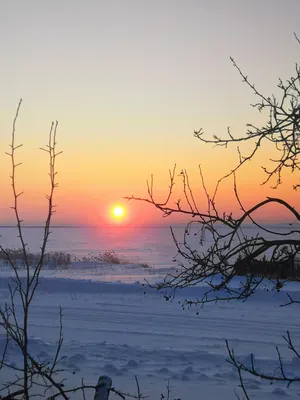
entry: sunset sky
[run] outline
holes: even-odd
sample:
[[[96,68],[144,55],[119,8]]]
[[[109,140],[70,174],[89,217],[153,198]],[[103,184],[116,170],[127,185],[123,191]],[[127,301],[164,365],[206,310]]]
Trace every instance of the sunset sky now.
[[[17,125],[17,142],[25,144],[17,153],[19,161],[23,163],[18,172],[18,186],[24,193],[20,203],[24,219],[27,224],[43,222],[46,210],[45,196],[48,186],[46,156],[39,148],[47,143],[49,128],[52,120],[59,120],[58,148],[64,152],[57,163],[59,187],[56,193],[57,213],[53,224],[81,224],[98,225],[110,223],[110,209],[113,204],[125,204],[128,209],[125,221],[130,224],[148,224],[167,223],[157,210],[142,203],[126,202],[122,197],[132,195],[147,197],[146,180],[154,173],[155,191],[159,199],[166,193],[168,186],[168,170],[177,162],[178,172],[183,168],[187,169],[200,204],[205,204],[197,166],[202,165],[208,187],[212,189],[218,178],[236,164],[237,156],[234,147],[225,150],[202,144],[192,134],[202,127],[207,137],[225,134],[228,125],[235,134],[244,132],[246,122],[260,124],[265,119],[248,105],[256,100],[250,90],[244,84],[229,60],[231,55],[260,90],[269,95],[275,92],[279,77],[288,79],[293,73],[295,62],[299,61],[300,47],[294,38],[293,32],[299,33],[300,0],[225,0],[88,0],[16,1],[1,1],[0,20],[0,41],[1,45],[0,138],[0,224],[12,224],[9,158],[4,154],[9,148],[12,122],[19,99],[23,101]],[[266,196],[282,196],[295,204],[297,194],[291,190],[291,178],[287,176],[285,185],[276,193],[268,187],[262,188],[258,184],[264,179],[260,167],[267,155],[263,148],[256,162],[250,163],[238,177],[241,194],[246,204],[250,205]],[[238,209],[232,198],[232,181],[221,187],[219,199],[221,209]],[[271,209],[262,216],[267,220],[284,219],[280,212]],[[179,179],[175,200],[179,198]]]

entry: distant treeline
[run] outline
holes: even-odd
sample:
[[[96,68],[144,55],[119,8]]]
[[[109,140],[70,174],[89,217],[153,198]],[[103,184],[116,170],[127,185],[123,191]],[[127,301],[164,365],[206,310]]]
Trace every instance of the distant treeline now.
[[[8,266],[11,265],[11,261],[18,268],[26,268],[26,259],[29,267],[35,267],[40,261],[41,256],[40,253],[34,253],[27,250],[25,256],[23,249],[16,249],[8,249],[0,250],[0,264]],[[49,267],[47,268],[54,269],[60,267],[66,267],[70,265],[72,261],[72,255],[68,253],[60,251],[49,251],[51,252],[46,252],[43,258],[43,265]]]
[[[253,275],[254,276],[276,279],[299,280],[300,278],[300,270],[298,267],[297,263],[294,262],[294,259],[273,261],[265,260],[255,260],[257,259],[252,260],[238,259],[235,264],[235,274],[239,276]]]
[[[67,268],[71,266],[72,262],[93,263],[96,265],[99,263],[114,264],[138,264],[145,268],[149,268],[148,264],[140,263],[137,261],[131,261],[124,257],[118,254],[113,250],[106,250],[97,254],[91,253],[84,257],[77,257],[67,252],[61,251],[50,251],[45,253],[42,263],[44,267],[51,269],[63,268]],[[10,266],[12,262],[15,267],[22,269],[26,267],[26,260],[30,267],[35,267],[40,261],[41,253],[36,253],[26,250],[26,259],[22,247],[18,249],[13,248],[11,249],[7,248],[7,249],[0,250],[0,265],[5,266]]]

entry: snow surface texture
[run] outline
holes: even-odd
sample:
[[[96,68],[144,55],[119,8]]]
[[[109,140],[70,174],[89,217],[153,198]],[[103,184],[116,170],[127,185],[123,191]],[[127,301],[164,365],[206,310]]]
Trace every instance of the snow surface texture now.
[[[195,296],[203,294],[203,287],[180,291],[173,302],[165,302],[161,293],[142,287],[139,283],[146,277],[159,280],[164,271],[150,271],[138,265],[118,265],[84,266],[76,263],[71,269],[59,271],[44,270],[30,314],[30,345],[32,352],[42,360],[46,360],[54,353],[59,327],[59,304],[63,307],[64,342],[62,366],[70,371],[67,375],[69,385],[80,385],[82,376],[86,384],[96,384],[100,375],[110,376],[116,389],[135,393],[136,389],[134,375],[138,377],[142,394],[158,400],[169,379],[172,391],[170,399],[195,400],[220,399],[224,400],[235,399],[234,388],[238,389],[238,380],[236,372],[226,360],[227,354],[224,339],[228,339],[237,357],[247,363],[253,352],[259,369],[272,373],[278,364],[275,346],[279,345],[287,371],[300,375],[300,363],[287,348],[282,336],[288,328],[296,346],[300,344],[300,325],[297,306],[279,307],[287,300],[284,292],[278,294],[273,291],[260,291],[246,303],[235,302],[207,305],[202,309],[182,310],[177,300],[181,300],[186,296]],[[252,399],[277,399],[283,397],[299,400],[300,386],[295,384],[288,389],[282,385],[265,383],[245,375],[245,385]],[[8,300],[7,286],[10,273],[8,268],[0,267],[0,303]],[[10,362],[17,363],[19,355],[13,345],[9,350]],[[289,285],[288,289],[293,291],[293,297],[300,297],[296,285]],[[4,345],[4,335],[0,332],[0,355]],[[8,376],[1,372],[0,383],[4,383]],[[110,398],[114,399],[116,395],[112,393]],[[87,398],[93,398],[92,392]]]

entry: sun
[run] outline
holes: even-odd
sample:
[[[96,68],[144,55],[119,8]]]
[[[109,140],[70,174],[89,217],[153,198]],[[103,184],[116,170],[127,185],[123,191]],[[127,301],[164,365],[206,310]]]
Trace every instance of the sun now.
[[[124,218],[126,213],[124,206],[120,205],[114,205],[112,208],[112,215],[114,219],[120,220]]]
[[[113,213],[115,217],[122,217],[125,213],[125,211],[123,207],[121,206],[115,206],[113,209]]]

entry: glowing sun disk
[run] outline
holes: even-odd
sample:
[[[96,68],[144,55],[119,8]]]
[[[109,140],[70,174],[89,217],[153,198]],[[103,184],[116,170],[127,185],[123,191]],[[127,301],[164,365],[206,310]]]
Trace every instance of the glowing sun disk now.
[[[114,205],[112,212],[114,217],[119,218],[123,217],[125,215],[125,211],[124,207],[123,207],[119,205],[115,206]]]

